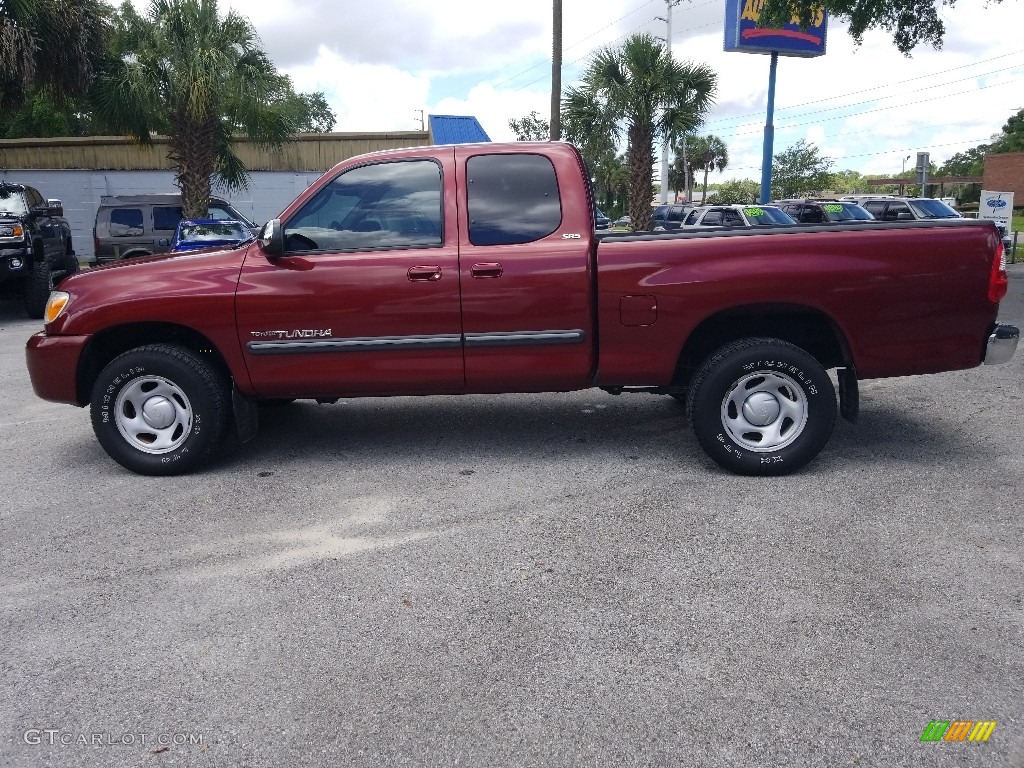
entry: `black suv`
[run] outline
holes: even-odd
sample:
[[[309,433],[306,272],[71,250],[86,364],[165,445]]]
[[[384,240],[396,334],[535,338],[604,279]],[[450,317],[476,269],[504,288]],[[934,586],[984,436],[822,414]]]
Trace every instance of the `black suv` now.
[[[30,318],[42,318],[49,294],[55,283],[64,277],[77,271],[79,264],[72,246],[70,227],[64,217],[60,200],[45,200],[37,189],[27,185],[0,181],[0,288],[20,294],[23,298],[26,311]]]
[[[663,204],[656,207],[652,214],[651,227],[653,231],[666,231],[679,229],[687,213],[696,207],[692,204]]]
[[[864,221],[870,221],[875,218],[869,211],[853,202],[833,199],[823,199],[803,198],[774,201],[773,204],[778,206],[795,220],[801,223],[818,223]]]

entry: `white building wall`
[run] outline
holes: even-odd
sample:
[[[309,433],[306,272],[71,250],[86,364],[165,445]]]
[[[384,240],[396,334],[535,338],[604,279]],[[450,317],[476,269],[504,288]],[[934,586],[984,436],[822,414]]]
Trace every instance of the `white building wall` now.
[[[87,170],[0,170],[0,180],[27,184],[37,188],[44,198],[57,198],[63,202],[65,217],[71,226],[73,246],[81,261],[94,261],[93,228],[101,196],[124,194],[175,193],[180,190],[175,186],[173,171],[97,171]],[[277,216],[303,191],[317,179],[320,174],[273,171],[250,172],[249,187],[232,195],[216,189],[213,194],[229,200],[237,210],[259,224]]]

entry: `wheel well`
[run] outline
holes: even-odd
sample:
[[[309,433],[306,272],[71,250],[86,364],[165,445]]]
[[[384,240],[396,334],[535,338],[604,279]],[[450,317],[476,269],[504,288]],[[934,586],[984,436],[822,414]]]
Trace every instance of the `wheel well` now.
[[[686,387],[698,367],[714,351],[729,342],[754,336],[778,338],[798,346],[812,354],[825,369],[848,366],[851,360],[846,342],[841,332],[827,316],[815,310],[801,307],[772,305],[737,308],[722,312],[704,320],[690,335],[678,359],[673,384]]]
[[[94,335],[87,345],[80,359],[77,380],[77,397],[80,404],[88,404],[93,386],[101,370],[114,358],[131,349],[148,344],[159,343],[169,343],[178,345],[203,356],[230,382],[231,372],[220,352],[204,335],[188,327],[170,323],[140,323],[108,329]]]
[[[144,249],[133,249],[119,255],[119,259],[138,258],[154,255],[152,251]]]

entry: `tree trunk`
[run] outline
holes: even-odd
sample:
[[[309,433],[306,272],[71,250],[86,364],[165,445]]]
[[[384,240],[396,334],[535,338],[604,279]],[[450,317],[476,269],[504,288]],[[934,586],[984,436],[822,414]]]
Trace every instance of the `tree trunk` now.
[[[216,155],[214,144],[216,132],[216,121],[198,122],[183,116],[172,120],[171,142],[168,157],[175,167],[177,184],[181,190],[183,218],[205,218],[208,214],[208,204],[211,193],[211,179],[215,171]]]
[[[627,150],[628,188],[628,207],[634,230],[645,231],[650,229],[651,221],[652,170],[654,157],[653,146],[653,136],[650,129],[641,125],[630,125],[628,133],[629,144]]]

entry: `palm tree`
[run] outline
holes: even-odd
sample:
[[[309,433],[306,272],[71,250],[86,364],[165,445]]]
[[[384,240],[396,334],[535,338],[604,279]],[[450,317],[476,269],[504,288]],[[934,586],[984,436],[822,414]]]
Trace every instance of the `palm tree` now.
[[[97,0],[77,0],[70,2],[59,0],[1,0],[0,5],[0,106],[6,110],[19,107],[33,91],[45,89],[56,100],[83,96],[87,92],[105,49],[109,7]]]
[[[717,86],[717,75],[707,66],[676,62],[662,44],[646,33],[629,36],[620,48],[605,48],[595,54],[584,71],[582,86],[569,90],[563,102],[563,119],[571,123],[575,109],[584,112],[582,119],[610,126],[614,139],[619,140],[624,133],[627,140],[627,152],[629,212],[636,229],[649,229],[651,213],[652,173],[655,140],[693,130],[713,102]]]
[[[115,44],[116,62],[98,78],[96,100],[108,122],[142,143],[148,143],[152,134],[166,134],[186,217],[204,216],[214,176],[231,189],[244,188],[248,182],[246,169],[231,147],[231,134],[241,131],[264,145],[277,146],[294,133],[294,111],[286,106],[292,91],[289,79],[279,74],[261,47],[249,20],[233,11],[220,18],[216,0],[153,0],[144,19],[126,2],[119,12]]]
[[[702,201],[706,201],[706,197],[709,172],[716,170],[721,173],[728,166],[728,147],[722,139],[714,135],[690,137],[687,143],[688,155],[692,169],[703,169]]]

